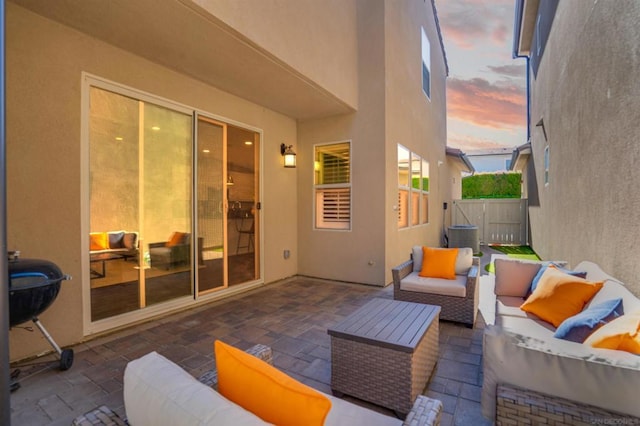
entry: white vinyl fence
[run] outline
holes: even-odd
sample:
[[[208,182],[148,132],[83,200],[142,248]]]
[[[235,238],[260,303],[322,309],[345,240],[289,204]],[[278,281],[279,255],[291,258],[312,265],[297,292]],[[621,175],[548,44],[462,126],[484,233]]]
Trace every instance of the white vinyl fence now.
[[[478,227],[478,232],[481,244],[487,244],[498,243],[503,244],[528,245],[527,199],[466,199],[466,200],[453,200],[452,219],[452,225],[474,225]]]

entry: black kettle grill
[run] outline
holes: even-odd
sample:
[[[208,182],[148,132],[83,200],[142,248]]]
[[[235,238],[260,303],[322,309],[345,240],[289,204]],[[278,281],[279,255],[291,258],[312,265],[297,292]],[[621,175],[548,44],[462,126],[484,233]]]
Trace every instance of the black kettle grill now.
[[[72,349],[61,350],[39,320],[38,315],[45,311],[53,302],[59,293],[61,282],[65,280],[71,280],[70,276],[62,273],[57,265],[47,260],[35,259],[19,259],[19,251],[13,251],[9,253],[8,267],[9,277],[9,300],[10,328],[31,320],[35,324],[60,357],[60,370],[68,370],[72,365],[74,356]]]

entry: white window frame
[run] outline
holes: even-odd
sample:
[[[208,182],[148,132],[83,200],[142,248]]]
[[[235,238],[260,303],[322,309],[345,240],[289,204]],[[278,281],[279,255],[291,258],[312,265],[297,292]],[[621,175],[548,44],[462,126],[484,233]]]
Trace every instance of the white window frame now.
[[[549,185],[549,154],[549,145],[546,145],[544,151],[543,157],[544,171],[544,183],[545,187]]]
[[[421,222],[421,210],[422,186],[421,182],[422,176],[422,157],[414,152],[411,152],[410,157],[410,209],[411,213],[410,222],[410,226],[418,226]],[[417,176],[418,183],[413,182]]]
[[[429,101],[431,100],[431,65],[430,42],[426,33],[424,27],[421,27],[421,54],[422,58],[421,63],[421,84],[423,93],[424,93]],[[425,88],[424,72],[426,68],[428,79],[428,87]]]
[[[352,227],[353,208],[352,203],[352,171],[353,147],[350,139],[343,141],[333,142],[318,144],[314,145],[314,207],[313,230],[351,231]],[[317,181],[319,171],[321,166],[317,160],[318,150],[331,145],[341,145],[348,144],[349,160],[348,182],[327,184],[318,184]],[[333,202],[336,207],[333,219],[328,219],[325,213],[325,204]]]
[[[421,173],[420,192],[420,204],[421,208],[420,215],[420,224],[424,225],[429,223],[429,200],[430,184],[429,171],[430,167],[429,163],[426,159],[422,157],[421,159],[422,163]],[[428,180],[428,186],[426,190],[424,188],[424,182],[425,176]],[[426,205],[427,206],[423,205],[423,200],[426,196]]]
[[[406,147],[398,143],[397,148],[397,160],[398,192],[397,216],[399,229],[405,229],[409,228],[410,224],[411,172],[410,168],[411,162],[411,151]],[[406,159],[401,159],[400,152],[401,150],[406,152]]]
[[[398,229],[406,229],[418,226],[427,225],[429,222],[429,188],[424,189],[424,179],[429,177],[429,161],[423,157],[398,143],[397,148],[398,202],[397,207]],[[416,187],[414,183],[414,172],[417,172],[417,176],[419,180]],[[407,159],[404,158],[406,152]],[[417,168],[414,164],[418,164]]]

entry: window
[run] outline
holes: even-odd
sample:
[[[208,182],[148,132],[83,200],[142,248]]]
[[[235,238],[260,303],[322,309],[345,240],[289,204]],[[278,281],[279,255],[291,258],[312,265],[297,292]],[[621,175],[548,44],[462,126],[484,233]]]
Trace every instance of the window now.
[[[315,229],[326,229],[347,230],[351,229],[351,193],[350,170],[350,142],[343,142],[330,144],[316,145],[314,149],[315,163],[314,167],[315,173],[314,185],[315,189]]]
[[[425,224],[429,222],[429,211],[428,207],[429,193],[429,164],[427,160],[422,159],[421,180],[421,216],[420,223]]]
[[[409,226],[409,170],[410,154],[409,150],[398,144],[397,156],[398,154],[398,184],[399,188],[398,197],[398,205],[397,209],[398,217],[398,228],[404,228]]]
[[[411,225],[414,226],[420,224],[421,186],[421,170],[422,162],[420,156],[412,152],[411,157]]]
[[[546,187],[549,183],[549,146],[547,145],[544,150],[544,183]]]
[[[397,209],[398,215],[398,228],[404,228],[428,223],[429,219],[429,211],[428,207],[429,193],[429,163],[416,153],[412,153],[405,147],[398,145],[398,205]]]
[[[431,96],[430,83],[430,45],[429,40],[425,32],[424,28],[422,28],[422,87],[423,91],[430,101]]]

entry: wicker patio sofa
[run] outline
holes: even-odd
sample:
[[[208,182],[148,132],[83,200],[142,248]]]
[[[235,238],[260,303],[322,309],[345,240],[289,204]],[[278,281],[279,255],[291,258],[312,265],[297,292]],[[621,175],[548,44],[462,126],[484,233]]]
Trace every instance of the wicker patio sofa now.
[[[498,425],[531,424],[560,425],[620,424],[640,424],[640,408],[637,390],[640,379],[640,356],[621,350],[594,348],[587,344],[555,337],[557,328],[534,315],[519,309],[527,297],[519,295],[518,282],[522,280],[513,273],[518,263],[529,264],[514,259],[499,261],[512,263],[509,267],[496,265],[496,275],[486,277],[495,281],[495,323],[485,326],[483,344],[483,379],[481,403],[483,415]],[[618,299],[622,300],[623,314],[637,315],[640,308],[640,301],[621,282],[602,271],[597,264],[585,261],[575,266],[574,271],[586,274],[586,279],[593,282],[604,282],[603,286],[587,304],[584,310]],[[506,280],[500,276],[503,271],[512,271]]]
[[[73,426],[126,425],[131,424],[137,426],[165,424],[195,425],[212,424],[220,425],[253,424],[265,424],[262,420],[214,392],[202,388],[202,384],[217,391],[218,374],[216,369],[207,371],[196,380],[188,375],[178,366],[154,352],[128,363],[124,378],[124,399],[128,419],[124,420],[106,406],[99,407],[75,419]],[[329,395],[325,395],[331,400],[331,410],[326,418],[325,425],[338,424],[393,425],[421,426],[439,425],[442,411],[442,402],[422,395],[417,398],[410,412],[404,421],[371,410]],[[259,344],[250,348],[245,351],[270,364],[274,364],[271,347]]]
[[[472,328],[475,323],[478,310],[479,292],[479,267],[480,259],[473,256],[472,248],[460,248],[456,262],[456,280],[449,280],[434,278],[425,278],[418,275],[422,266],[422,246],[414,246],[409,260],[392,269],[392,273],[394,289],[394,299],[404,301],[441,306],[440,319],[462,323]],[[452,295],[451,288],[455,288],[456,295]]]

